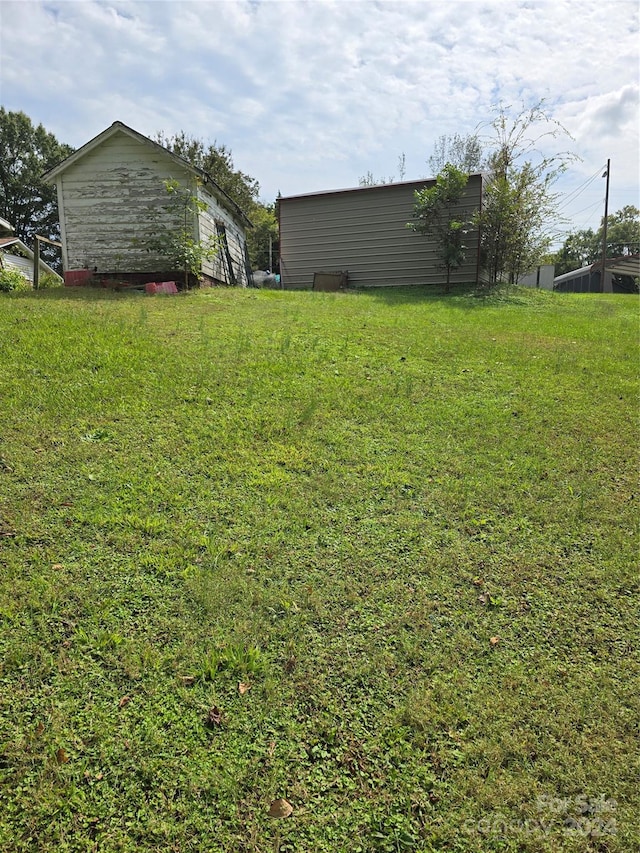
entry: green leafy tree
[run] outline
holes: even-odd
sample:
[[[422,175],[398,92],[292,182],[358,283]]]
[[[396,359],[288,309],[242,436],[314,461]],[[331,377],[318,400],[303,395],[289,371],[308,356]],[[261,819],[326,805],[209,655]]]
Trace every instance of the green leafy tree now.
[[[184,287],[188,290],[191,279],[201,279],[203,261],[212,259],[218,253],[220,246],[218,238],[212,237],[205,241],[197,240],[195,234],[195,226],[198,215],[207,209],[207,204],[188,188],[182,187],[175,178],[163,181],[168,197],[167,204],[162,206],[162,212],[157,215],[153,230],[153,236],[145,239],[135,238],[134,244],[142,247],[148,252],[165,258],[170,269],[184,271]]]
[[[628,205],[607,217],[607,257],[616,257],[640,253],[640,211],[636,206]],[[601,224],[598,234],[602,245],[603,224]]]
[[[155,141],[193,165],[209,174],[226,195],[236,203],[254,225],[247,233],[247,245],[252,269],[266,269],[269,262],[269,237],[273,245],[278,240],[278,227],[274,205],[266,204],[259,200],[260,186],[258,181],[246,173],[236,168],[231,151],[228,147],[215,141],[207,146],[203,140],[181,131],[173,136],[166,136],[161,132],[156,135]]]
[[[485,187],[483,208],[478,218],[480,228],[483,262],[492,283],[505,280],[513,282],[543,259],[549,248],[548,227],[557,220],[557,194],[551,189],[574,156],[568,152],[546,155],[538,153],[542,142],[570,134],[551,117],[541,101],[529,109],[524,109],[515,116],[510,115],[504,107],[500,107],[490,125],[488,144],[492,149],[487,161],[488,175]]]
[[[603,238],[603,221],[596,233],[591,229],[577,231],[569,233],[562,246],[552,257],[552,261],[555,265],[555,276],[560,275],[594,263],[602,258]],[[640,210],[634,206],[628,205],[607,217],[607,257],[617,257],[640,253]]]
[[[247,243],[252,270],[265,270],[274,266],[274,252],[273,247],[277,245],[278,237],[278,223],[275,212],[275,205],[260,204],[255,207],[251,218],[254,227],[247,231]]]
[[[492,283],[503,281],[515,282],[520,275],[540,263],[549,250],[549,226],[557,221],[558,194],[553,192],[553,186],[574,156],[568,152],[546,155],[540,153],[540,148],[552,140],[569,135],[562,125],[550,116],[542,101],[514,116],[501,106],[489,124],[490,132],[485,144],[491,151],[487,159],[488,176],[486,180],[482,210],[476,219],[480,228],[482,257]]]
[[[455,212],[455,206],[463,196],[469,175],[451,164],[447,164],[438,175],[433,186],[414,192],[414,221],[408,223],[408,227],[419,233],[434,236],[439,246],[440,258],[443,267],[446,271],[446,291],[449,292],[451,271],[461,266],[466,256],[465,236],[468,232],[470,223]]]
[[[594,262],[598,257],[600,250],[596,233],[591,228],[570,233],[565,240],[561,249],[552,255],[551,260],[554,264],[556,276],[581,268]]]
[[[258,181],[235,167],[231,151],[224,145],[219,144],[215,141],[207,146],[202,140],[181,131],[173,136],[166,136],[161,132],[156,135],[155,141],[184,159],[192,165],[206,172],[216,183],[241,209],[250,219],[255,206],[259,204],[259,196],[260,186]]]
[[[58,142],[54,135],[46,131],[42,124],[35,126],[24,112],[11,112],[0,106],[0,216],[9,221],[18,236],[28,245],[33,245],[33,238],[36,234],[56,241],[60,240],[60,231],[56,187],[43,184],[42,175],[72,153],[74,148]],[[43,243],[41,254],[43,259],[53,267],[59,269],[61,265],[58,249]]]

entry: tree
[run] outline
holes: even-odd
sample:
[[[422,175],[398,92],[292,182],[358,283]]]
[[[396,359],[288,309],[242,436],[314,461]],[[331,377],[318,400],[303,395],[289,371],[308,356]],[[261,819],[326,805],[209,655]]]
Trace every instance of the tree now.
[[[434,152],[428,162],[432,174],[436,175],[442,171],[448,163],[469,174],[481,172],[485,165],[485,156],[483,144],[476,134],[463,135],[455,134],[451,136],[441,135],[434,145]]]
[[[274,204],[258,204],[254,209],[252,216],[253,227],[247,231],[247,246],[252,267],[255,270],[264,270],[271,269],[273,265],[273,246],[278,242],[278,222],[276,217]]]
[[[640,253],[640,211],[636,206],[627,205],[607,218],[607,257],[614,257]],[[602,242],[603,222],[598,233],[600,238],[600,246]]]
[[[569,233],[560,250],[552,256],[556,275],[560,275],[594,263],[602,258],[604,217],[597,232],[590,229],[577,231]],[[607,216],[607,257],[611,258],[626,255],[637,254],[640,250],[640,210],[634,206],[628,205],[615,213]]]
[[[513,118],[502,105],[490,123],[491,133],[488,142],[494,148],[488,158],[488,177],[485,188],[483,209],[478,217],[481,235],[483,262],[492,283],[506,279],[514,283],[521,274],[537,264],[548,250],[550,241],[547,235],[549,226],[557,218],[556,209],[558,195],[552,192],[552,186],[566,169],[569,161],[575,158],[568,151],[545,156],[539,153],[538,146],[545,137],[552,139],[569,134],[558,122],[552,119],[541,100],[531,108],[523,110]]]
[[[598,242],[598,236],[591,228],[570,233],[565,240],[560,250],[551,256],[551,260],[555,267],[556,276],[582,268],[595,262],[601,254],[602,241]]]
[[[219,144],[215,141],[207,146],[204,141],[182,131],[167,138],[161,131],[154,140],[175,154],[180,156],[192,165],[206,172],[215,182],[240,208],[250,219],[254,208],[258,203],[260,186],[257,180],[235,168],[231,151],[224,145]]]
[[[387,177],[376,178],[370,170],[366,175],[359,177],[358,182],[360,187],[368,187],[385,185],[395,183],[396,179],[394,175]],[[404,152],[398,156],[398,181],[403,181],[406,174],[406,156]]]
[[[278,224],[275,215],[274,205],[264,204],[259,199],[260,186],[258,181],[240,170],[236,169],[230,149],[216,141],[208,145],[202,140],[181,131],[167,138],[162,131],[156,135],[155,141],[211,176],[216,183],[240,208],[255,227],[247,231],[247,245],[252,269],[264,269],[268,266],[269,252],[269,241],[278,242]]]
[[[46,131],[42,123],[35,127],[25,112],[11,112],[0,106],[0,216],[8,220],[19,237],[28,245],[33,245],[33,236],[38,235],[59,241],[60,233],[56,187],[45,184],[41,176],[75,151],[72,147],[58,142],[54,135]],[[41,253],[44,260],[58,270],[61,266],[58,250],[48,245],[43,244]]]
[[[469,176],[452,164],[447,164],[437,176],[435,185],[414,192],[414,222],[408,223],[408,227],[419,233],[433,235],[439,244],[442,265],[446,271],[446,292],[449,292],[451,271],[461,266],[465,259],[466,249],[464,239],[469,227],[469,222],[455,213],[454,207],[463,195]]]
[[[144,240],[135,239],[135,244],[140,245],[147,251],[167,259],[169,268],[184,271],[184,287],[188,289],[191,276],[197,279],[201,278],[203,262],[214,257],[220,249],[219,241],[212,237],[205,241],[197,240],[195,236],[195,222],[199,214],[207,209],[207,204],[187,188],[182,187],[174,178],[163,181],[168,196],[167,203],[157,215],[152,237]]]

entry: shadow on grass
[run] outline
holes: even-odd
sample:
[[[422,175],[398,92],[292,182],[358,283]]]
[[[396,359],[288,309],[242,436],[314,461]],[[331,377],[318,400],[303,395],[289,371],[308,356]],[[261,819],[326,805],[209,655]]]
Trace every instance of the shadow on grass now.
[[[439,303],[468,309],[472,309],[501,304],[526,305],[539,301],[541,292],[512,285],[485,286],[473,284],[467,285],[452,285],[447,293],[444,286],[430,285],[419,285],[407,287],[384,287],[353,289],[347,292],[365,296],[385,303],[390,306],[420,303]]]
[[[75,287],[58,287],[35,291],[23,291],[13,294],[13,298],[29,300],[64,301],[72,300],[77,301],[90,301],[136,300],[150,295],[143,291],[130,288],[121,289],[109,288]],[[184,295],[183,291],[173,295]]]
[[[485,286],[470,285],[452,285],[447,293],[443,285],[394,286],[367,288],[352,288],[342,291],[342,295],[362,297],[384,303],[390,307],[421,303],[442,304],[468,310],[505,304],[526,306],[539,303],[541,299],[553,298],[554,293],[511,285]],[[43,300],[53,302],[71,301],[92,302],[135,300],[150,296],[143,291],[130,288],[61,287],[35,291],[23,291],[11,293],[11,298],[21,300]],[[210,289],[194,288],[188,291],[181,291],[176,295],[180,297],[205,292]],[[277,291],[284,295],[288,291]],[[317,295],[310,290],[311,297]],[[302,291],[290,291],[297,294]]]

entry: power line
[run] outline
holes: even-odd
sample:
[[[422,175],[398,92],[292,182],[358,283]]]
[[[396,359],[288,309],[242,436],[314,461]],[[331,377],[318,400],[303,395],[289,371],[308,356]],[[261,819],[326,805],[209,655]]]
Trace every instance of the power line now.
[[[604,167],[599,167],[595,173],[582,184],[578,187],[570,192],[558,206],[559,211],[577,199],[601,174],[601,169]]]

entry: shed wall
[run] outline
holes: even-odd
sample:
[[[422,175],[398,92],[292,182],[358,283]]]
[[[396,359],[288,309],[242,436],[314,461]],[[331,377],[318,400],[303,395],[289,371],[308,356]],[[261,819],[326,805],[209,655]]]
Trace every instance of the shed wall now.
[[[183,189],[196,193],[196,183],[192,173],[154,146],[144,144],[124,133],[116,133],[58,175],[58,198],[62,224],[64,269],[97,268],[97,273],[156,273],[167,269],[167,258],[145,249],[145,243],[157,234],[159,229],[184,227],[183,213],[166,210],[170,200],[163,182],[170,178],[177,180]],[[216,220],[225,223],[232,257],[244,257],[244,233],[227,210],[221,206],[215,196],[202,187],[197,192],[209,207],[200,217],[199,223],[193,218],[193,236],[197,239],[207,239]],[[224,283],[229,281],[217,258],[204,265],[203,272]]]
[[[207,210],[200,214],[199,221],[199,239],[205,241],[218,236],[217,225],[223,225],[226,232],[226,237],[235,283],[243,287],[249,285],[245,261],[245,251],[246,237],[244,231],[228,211],[219,204],[216,198],[204,187],[200,187],[199,192],[199,198],[207,204]],[[230,284],[229,275],[221,246],[215,257],[203,263],[203,272],[218,281]]]
[[[163,155],[119,132],[64,171],[58,177],[59,207],[64,224],[65,269],[97,268],[98,272],[150,272],[166,267],[167,261],[144,249],[144,242],[155,233],[159,226],[176,224],[176,219],[164,210],[169,198],[162,181],[172,176],[184,186],[191,186],[192,176],[185,170],[179,175],[173,163],[170,171]]]
[[[421,181],[279,199],[280,233],[280,271],[284,288],[311,288],[315,272],[349,271],[349,285],[356,287],[395,285],[442,284],[445,280],[445,272],[440,266],[438,246],[434,238],[412,232],[406,225],[412,219],[415,191],[434,183]],[[476,282],[478,277],[478,233],[472,230],[467,239],[467,259],[463,266],[452,272],[451,283]],[[473,175],[469,180],[464,196],[454,210],[471,213],[479,208],[481,201],[481,176]]]
[[[33,284],[33,261],[18,255],[6,253],[2,253],[0,260],[0,268],[3,267],[9,270],[16,270],[25,278]]]

